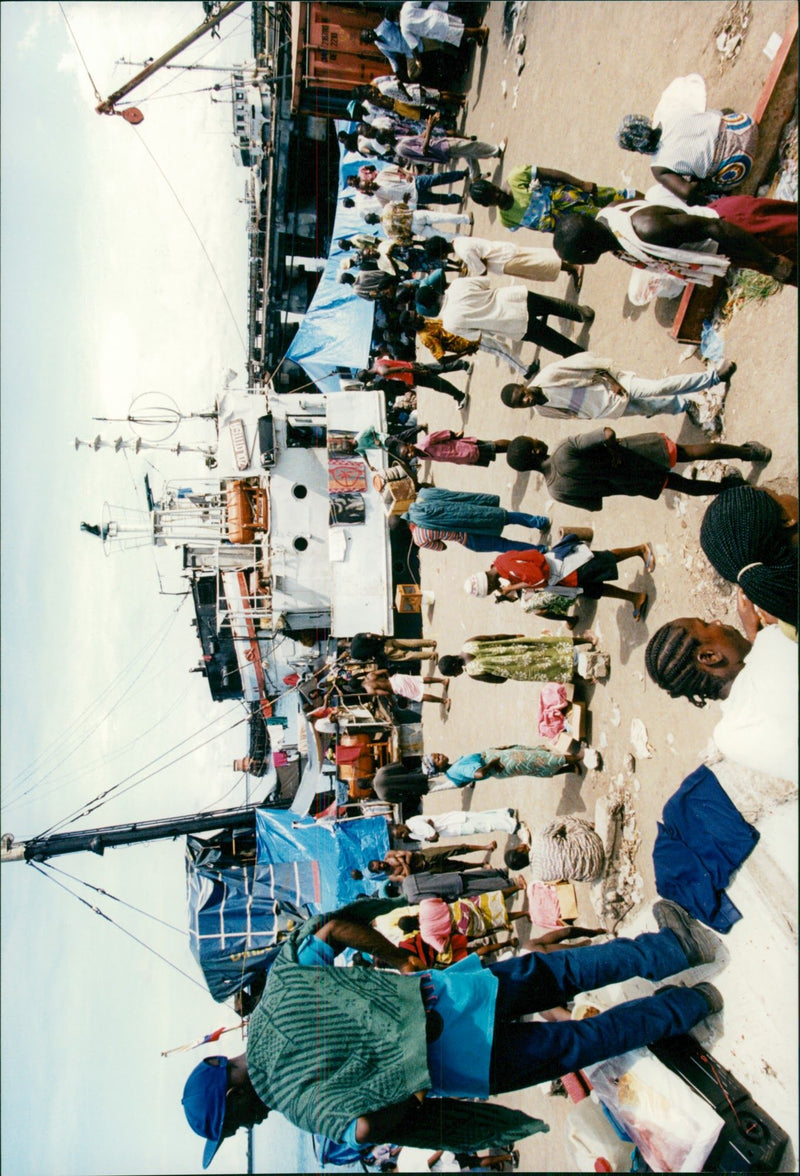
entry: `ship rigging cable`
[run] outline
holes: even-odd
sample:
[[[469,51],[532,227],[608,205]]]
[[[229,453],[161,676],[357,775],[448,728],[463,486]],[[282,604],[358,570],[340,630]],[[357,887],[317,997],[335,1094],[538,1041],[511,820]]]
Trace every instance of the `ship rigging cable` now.
[[[183,977],[206,993],[208,991],[206,986],[154,948],[117,922],[112,917],[80,895],[76,893],[45,870],[37,863],[30,862],[30,865],[45,877],[88,908],[159,959]],[[225,1005],[233,1011],[232,1005]]]
[[[104,889],[72,875],[48,861],[43,863],[50,870],[91,891],[123,906],[177,933],[187,940],[190,933],[184,928],[179,927],[167,921],[112,894]]]
[[[183,213],[203,252],[213,273],[243,348],[247,351],[247,345],[230,301],[225,290],[220,277],[199,232],[193,222],[179,196],[151,149],[139,132],[137,127],[132,127],[137,133],[137,138],[159,172]]]
[[[101,765],[105,767],[126,754],[134,746],[147,737],[172,715],[185,700],[190,690],[188,686],[172,706],[162,712],[153,724],[113,750],[85,763],[82,767],[67,775],[61,777],[48,789],[42,789],[42,783],[56,770],[53,769],[43,778],[29,788],[13,803],[18,807],[49,797],[68,785],[73,785],[82,778],[95,772]],[[142,685],[149,686],[150,678]]]
[[[103,101],[102,96],[99,92],[77,40],[65,11],[59,0],[58,6],[60,10],[65,22],[76,50],[85,69],[98,103]]]
[[[170,190],[189,224],[208,262],[219,288],[243,348],[246,352],[247,345],[230,301],[209,253],[198,231],[176,191],[158,162],[149,146],[141,136],[137,136]],[[66,23],[72,40],[83,64],[99,104],[104,101],[98,90],[62,5],[59,0],[59,7]],[[182,73],[178,73],[174,77],[180,77]],[[171,78],[163,86],[170,84]]]
[[[23,798],[44,781],[85,743],[110,716],[132,689],[151,664],[151,656],[148,652],[150,647],[161,648],[177,618],[177,614],[186,601],[182,600],[167,617],[154,634],[130,660],[127,664],[67,728],[58,734],[12,781],[2,805],[4,809]],[[80,725],[89,721],[90,712],[105,700],[142,657],[147,657],[145,664],[110,708],[94,722],[76,745],[68,749],[69,743],[78,737]],[[44,770],[44,775],[21,793],[9,795],[10,791],[26,783],[34,773]],[[44,768],[49,758],[57,758],[56,767]]]
[[[182,77],[184,73],[196,67],[208,56],[217,49],[229,38],[237,33],[243,24],[250,19],[247,14],[239,18],[238,23],[216,41],[212,41],[208,49],[194,62],[187,64],[170,76],[159,86],[149,94],[136,102],[140,106],[151,100],[164,89]],[[165,95],[169,97],[174,95]]]
[[[232,724],[223,731],[217,733],[173,759],[138,779],[134,778],[163,759],[173,751],[197,737],[209,724],[188,736],[169,749],[134,771],[87,802],[79,810],[75,810],[60,821],[55,823],[38,836],[44,837],[96,811],[113,795],[117,798],[150,779],[162,771],[173,766],[200,749],[248,720],[250,716],[246,715]],[[214,722],[227,718],[231,712],[227,711]]]
[[[163,765],[139,780],[132,779],[141,771],[145,770],[196,736],[199,732],[189,736],[145,765],[95,797],[79,810],[73,812],[38,835],[42,838],[95,811],[107,802],[108,797],[115,793],[120,796],[190,755],[197,750],[249,720],[250,716],[246,714],[243,718],[238,720],[229,727],[197,745],[168,763]],[[273,706],[282,698],[291,694],[296,687],[292,686],[283,691],[274,698],[270,700]],[[316,678],[327,670],[327,665],[312,673],[309,677]],[[227,718],[231,712],[227,711],[219,718]],[[126,784],[128,780],[134,781],[122,790],[122,785]]]

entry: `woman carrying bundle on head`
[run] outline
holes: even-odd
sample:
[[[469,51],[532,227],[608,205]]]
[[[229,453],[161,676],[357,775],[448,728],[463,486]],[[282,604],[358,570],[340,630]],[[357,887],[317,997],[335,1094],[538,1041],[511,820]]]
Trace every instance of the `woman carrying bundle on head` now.
[[[647,592],[626,590],[606,582],[617,578],[619,562],[638,556],[642,559],[645,571],[651,574],[655,567],[655,557],[650,543],[624,548],[593,552],[573,535],[569,535],[549,551],[525,550],[504,552],[497,556],[487,571],[475,574],[467,579],[463,588],[469,595],[481,597],[494,593],[496,602],[518,599],[526,591],[544,591],[550,595],[541,599],[541,608],[566,616],[572,602],[581,594],[592,600],[607,597],[628,601],[633,607],[635,620],[642,621],[647,603]]]
[[[697,73],[673,81],[662,94],[651,121],[642,115],[630,114],[624,117],[617,131],[616,141],[624,149],[650,156],[652,174],[659,183],[689,205],[704,204],[710,196],[727,194],[747,177],[751,169],[758,142],[758,126],[750,115],[706,108],[706,89],[704,79]]]

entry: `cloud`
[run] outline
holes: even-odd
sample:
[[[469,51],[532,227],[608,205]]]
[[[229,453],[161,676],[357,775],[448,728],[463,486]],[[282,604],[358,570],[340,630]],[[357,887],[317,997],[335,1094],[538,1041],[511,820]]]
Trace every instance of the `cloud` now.
[[[31,53],[36,46],[42,25],[42,13],[38,12],[36,16],[16,44],[16,52],[18,57],[22,58]]]

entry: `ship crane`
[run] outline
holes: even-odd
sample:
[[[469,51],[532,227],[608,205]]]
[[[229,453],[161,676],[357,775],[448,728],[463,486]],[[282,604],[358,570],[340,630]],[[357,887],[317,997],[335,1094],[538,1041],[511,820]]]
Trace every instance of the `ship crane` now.
[[[118,113],[115,109],[116,104],[180,53],[207,33],[215,29],[228,16],[243,4],[245,0],[231,0],[220,6],[218,11],[210,13],[204,22],[170,49],[149,64],[126,83],[107,98],[100,101],[95,111],[99,114],[114,115]],[[122,116],[134,124],[144,120],[141,112],[132,107]]]

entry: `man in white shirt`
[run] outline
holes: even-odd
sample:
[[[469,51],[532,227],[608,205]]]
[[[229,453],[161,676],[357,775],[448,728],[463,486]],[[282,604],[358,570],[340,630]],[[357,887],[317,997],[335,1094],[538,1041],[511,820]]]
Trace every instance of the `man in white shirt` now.
[[[471,236],[454,240],[452,248],[466,268],[469,276],[482,276],[488,272],[521,278],[531,281],[556,281],[561,272],[568,273],[574,283],[576,293],[580,291],[583,277],[583,267],[575,266],[568,262],[563,262],[553,248],[525,247],[512,242],[496,241]]]
[[[704,404],[703,392],[722,384],[726,393],[737,364],[727,361],[718,368],[655,379],[646,379],[618,368],[611,360],[586,352],[580,355],[555,362],[542,369],[531,384],[509,383],[500,391],[503,404],[511,408],[532,408],[541,416],[565,419],[582,419],[617,418],[624,415],[654,416],[660,414],[677,414]],[[722,409],[724,395],[715,406],[716,414]]]
[[[563,300],[533,293],[518,285],[491,288],[488,277],[468,277],[454,280],[448,288],[438,315],[446,330],[469,340],[477,340],[482,332],[509,337],[518,341],[530,341],[563,357],[574,355],[585,350],[570,339],[547,325],[547,317],[552,314],[575,322],[592,323],[595,313],[589,306],[576,306]]]

